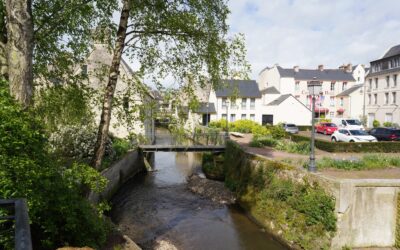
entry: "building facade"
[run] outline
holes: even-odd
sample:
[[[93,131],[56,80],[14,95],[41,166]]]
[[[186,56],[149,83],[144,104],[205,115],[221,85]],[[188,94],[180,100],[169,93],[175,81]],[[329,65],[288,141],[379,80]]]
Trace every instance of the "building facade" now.
[[[283,68],[278,65],[276,65],[270,68],[266,68],[260,72],[258,81],[261,91],[261,92],[273,86],[281,95],[291,94],[308,108],[311,109],[311,97],[308,92],[307,83],[315,78],[322,82],[322,91],[316,100],[316,116],[329,118],[340,117],[350,113],[349,111],[350,107],[343,96],[339,96],[337,95],[355,86],[357,82],[353,76],[353,68],[350,64],[336,69],[325,69],[323,65],[319,65],[317,69],[302,69],[297,66],[290,68]],[[359,73],[360,81],[362,78],[362,72]],[[361,114],[354,114],[358,119]],[[357,68],[357,75],[359,71]]]
[[[392,47],[379,59],[370,62],[370,70],[366,78],[366,114],[368,127],[372,127],[373,121],[377,120],[382,124],[385,122],[400,124],[400,111],[399,107],[400,83],[399,76],[400,78],[400,45]]]

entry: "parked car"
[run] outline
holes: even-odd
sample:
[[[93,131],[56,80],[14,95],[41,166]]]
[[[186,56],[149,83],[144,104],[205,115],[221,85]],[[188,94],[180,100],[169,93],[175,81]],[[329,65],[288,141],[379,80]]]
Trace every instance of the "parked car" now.
[[[352,130],[366,130],[359,119],[351,118],[333,118],[332,121],[332,123],[334,123],[340,128]]]
[[[380,128],[375,128],[369,131],[369,134],[377,138],[378,141],[400,141],[400,129],[390,128],[386,128],[378,127]]]
[[[318,133],[322,133],[326,135],[330,135],[334,133],[339,128],[336,125],[336,124],[328,122],[322,122],[318,124],[317,124],[316,128],[316,132]]]
[[[340,129],[336,131],[331,135],[331,141],[334,142],[338,141],[347,142],[377,142],[377,139],[373,136],[362,130],[356,130]]]
[[[297,134],[299,131],[298,127],[294,124],[288,124],[290,123],[286,124],[285,123],[281,125],[283,126],[283,127],[286,132],[290,133]]]

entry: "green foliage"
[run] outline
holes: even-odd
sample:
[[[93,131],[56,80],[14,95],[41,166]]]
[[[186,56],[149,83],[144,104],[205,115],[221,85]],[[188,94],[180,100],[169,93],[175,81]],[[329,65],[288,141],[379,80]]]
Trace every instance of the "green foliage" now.
[[[375,169],[379,169],[391,167],[400,167],[400,157],[393,156],[373,155],[366,155],[359,159],[347,160],[334,159],[325,157],[317,162],[317,167],[320,169],[324,169],[329,168],[347,170],[356,170]]]
[[[267,146],[276,148],[278,150],[285,151],[291,153],[305,154],[309,154],[310,150],[310,146],[309,142],[303,141],[299,142],[295,142],[285,139],[276,139],[271,136],[254,136],[251,142],[250,141],[250,146],[255,147],[260,147]]]
[[[263,136],[270,134],[270,130],[268,128],[261,125],[256,122],[249,120],[236,120],[238,121],[228,123],[229,128],[228,129],[233,132],[247,133],[251,133],[254,135],[265,135]],[[210,122],[209,127],[214,128],[218,128],[224,131],[226,131],[227,122],[226,119],[221,119],[219,120]]]
[[[61,128],[68,126],[89,126],[94,125],[94,114],[90,106],[90,101],[93,96],[93,92],[89,89],[75,84],[71,84],[65,86],[61,85],[42,89],[38,91],[35,97],[35,110],[37,117],[40,117],[47,131],[52,132],[59,130]]]
[[[202,169],[205,174],[209,179],[218,180],[224,180],[224,163],[223,165],[224,160],[224,156],[222,155],[218,155],[211,153],[204,153],[202,156]]]
[[[367,153],[369,152],[373,153],[374,152],[379,153],[377,152],[385,153],[396,152],[400,152],[400,142],[384,142],[386,141],[378,142],[356,142],[352,143],[338,142],[332,142],[323,140],[315,139],[315,147],[321,150],[329,152],[363,152]],[[296,135],[293,134],[289,136],[292,141],[297,142],[302,142],[300,141],[309,142],[310,138],[306,136]]]
[[[265,146],[274,147],[277,145],[278,141],[270,136],[254,136],[251,142],[250,141],[250,146],[255,147],[261,147]]]
[[[271,134],[274,139],[280,139],[285,137],[287,133],[286,132],[282,126],[278,125],[274,126],[271,126],[269,127],[270,131]]]
[[[288,242],[292,242],[300,249],[328,249],[330,245],[330,240],[336,230],[335,203],[334,198],[330,195],[320,186],[316,183],[309,182],[306,177],[299,181],[291,177],[293,173],[288,173],[288,171],[298,171],[281,163],[260,158],[246,154],[239,145],[233,142],[228,142],[225,154],[225,184],[238,195],[240,205],[250,212],[257,220],[274,233],[278,234]]]
[[[74,245],[100,247],[106,238],[108,228],[94,207],[81,195],[84,191],[92,189],[98,191],[105,186],[105,179],[98,173],[88,166],[83,164],[72,164],[69,168],[64,167],[54,158],[48,152],[47,140],[39,121],[30,113],[21,109],[9,95],[7,83],[0,81],[0,197],[7,199],[9,198],[26,197],[28,202],[32,236],[35,249],[53,249],[65,244]]]
[[[380,122],[378,120],[374,120],[373,123],[373,127],[376,128],[380,126]]]
[[[393,125],[393,123],[391,122],[384,122],[383,125],[385,127],[392,127]]]
[[[210,120],[209,127],[212,128],[216,128],[220,129],[224,131],[226,131],[227,123],[227,122],[226,119],[219,119],[221,120],[211,121]],[[228,126],[232,127],[231,126],[231,124],[228,123]],[[229,128],[227,129],[231,130],[231,128]]]

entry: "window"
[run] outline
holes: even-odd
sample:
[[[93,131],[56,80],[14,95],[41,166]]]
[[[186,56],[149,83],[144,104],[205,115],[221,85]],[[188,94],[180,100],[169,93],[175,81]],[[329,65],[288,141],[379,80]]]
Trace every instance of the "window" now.
[[[368,103],[370,106],[371,102],[371,94],[368,94]]]
[[[396,92],[392,92],[392,104],[396,104]]]
[[[301,82],[297,81],[295,83],[295,89],[297,92],[300,88],[299,83]]]
[[[388,76],[386,76],[386,88],[389,88],[390,86],[390,77]]]
[[[330,105],[331,107],[335,106],[335,97],[330,97]]]
[[[250,109],[253,110],[255,109],[255,98],[251,98],[250,101]]]
[[[378,97],[377,99],[377,94],[374,94],[374,104],[377,105],[377,101]]]
[[[378,89],[378,78],[375,78],[375,89]]]
[[[226,108],[227,106],[227,98],[222,98],[222,108]]]
[[[389,93],[385,93],[385,97],[384,102],[385,104],[389,104]]]
[[[334,116],[334,112],[330,112],[329,116],[330,114],[330,118],[333,118]]]
[[[360,82],[360,77],[359,78],[358,76],[357,81]]]
[[[242,121],[243,120],[247,119],[246,114],[242,114],[241,117]]]
[[[250,120],[255,121],[255,114],[250,114]]]
[[[331,82],[330,89],[332,91],[336,90],[335,89],[335,82]]]
[[[369,79],[369,90],[373,89],[372,88],[372,79]]]
[[[231,114],[230,117],[230,122],[235,122],[236,118],[236,115],[235,114]]]
[[[226,114],[222,114],[222,119],[226,120],[227,119],[227,115]]]
[[[344,104],[343,97],[341,97],[340,100],[340,106],[342,106],[343,108]]]
[[[248,108],[247,107],[247,99],[246,98],[242,98],[241,104],[241,108],[244,109]]]
[[[347,82],[343,82],[342,87],[342,91],[346,90],[347,88]]]
[[[385,122],[392,122],[393,118],[393,117],[392,113],[386,113],[385,116]]]
[[[236,109],[237,108],[236,104],[236,100],[231,100],[230,104],[230,108],[232,109]]]
[[[397,74],[393,75],[393,86],[396,87],[397,87]]]

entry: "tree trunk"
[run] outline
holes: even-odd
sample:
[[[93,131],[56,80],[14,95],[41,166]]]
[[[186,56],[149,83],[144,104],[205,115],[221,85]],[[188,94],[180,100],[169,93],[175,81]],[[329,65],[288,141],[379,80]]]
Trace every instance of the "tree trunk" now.
[[[130,0],[124,0],[120,20],[114,52],[112,63],[110,69],[108,83],[106,87],[103,104],[101,117],[99,127],[95,149],[95,155],[93,160],[92,165],[95,169],[99,169],[101,165],[105,150],[105,146],[108,136],[114,94],[119,74],[119,70],[120,64],[122,57],[122,53],[125,45],[126,33],[128,23],[130,7]]]
[[[32,4],[31,0],[6,0],[7,24],[7,45],[6,49],[7,53],[8,77],[10,88],[10,92],[18,102],[19,101],[25,108],[31,104],[33,92],[33,71],[32,66],[34,41],[33,36]]]

